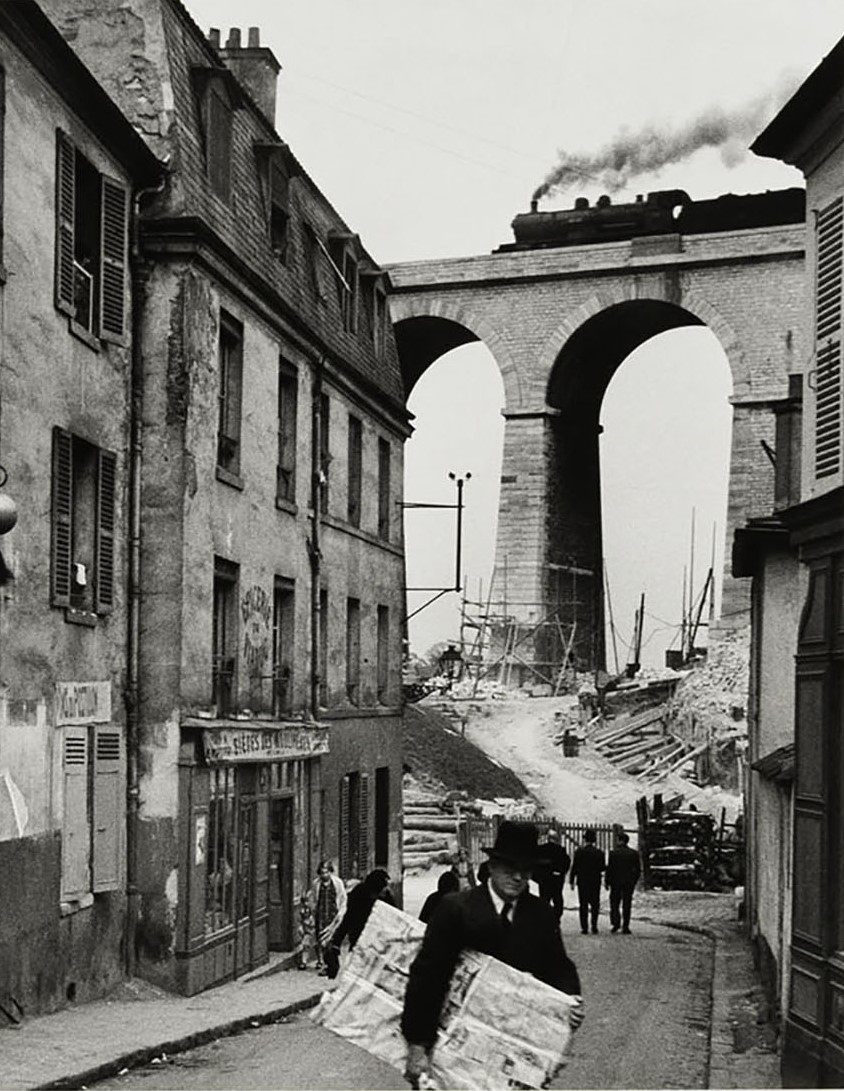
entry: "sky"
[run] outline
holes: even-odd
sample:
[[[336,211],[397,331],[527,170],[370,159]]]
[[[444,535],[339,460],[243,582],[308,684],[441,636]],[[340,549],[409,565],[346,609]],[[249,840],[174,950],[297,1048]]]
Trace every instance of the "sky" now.
[[[577,195],[628,200],[651,189],[684,188],[695,199],[803,185],[798,171],[745,150],[781,104],[844,34],[844,7],[839,0],[344,0],[208,0],[189,0],[187,6],[201,28],[220,28],[257,26],[281,63],[276,128],[378,263],[485,254],[512,239],[510,223],[539,190],[541,210],[570,206]],[[712,333],[700,328],[663,334],[630,356],[611,383],[602,409],[602,466],[605,548],[619,657],[624,660],[640,593],[647,593],[644,662],[659,666],[680,622],[684,566],[689,564],[692,510],[695,518],[696,589],[706,576],[715,521],[718,571],[722,563],[730,417],[727,361]],[[465,477],[464,568],[470,601],[487,595],[493,560],[502,428],[500,379],[485,347],[476,343],[441,358],[417,384],[410,401],[417,432],[406,446],[406,498],[413,501],[453,503],[456,493],[448,472]],[[409,585],[448,586],[455,577],[453,512],[412,512],[406,518]],[[415,652],[460,634],[460,595],[450,594],[411,619],[411,639]],[[622,150],[626,166],[609,172]],[[411,595],[410,610],[430,596]]]

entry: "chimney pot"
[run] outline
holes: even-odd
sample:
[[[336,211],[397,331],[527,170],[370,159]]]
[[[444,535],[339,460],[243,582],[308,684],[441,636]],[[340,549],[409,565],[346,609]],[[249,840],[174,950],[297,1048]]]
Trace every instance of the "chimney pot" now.
[[[532,199],[530,203],[530,209],[531,213],[536,213],[538,209],[538,199]]]
[[[604,194],[599,197],[596,203],[598,208],[605,208],[610,207],[611,203],[611,199],[609,195]]]
[[[260,48],[260,27],[248,27],[248,48]]]
[[[574,209],[580,211],[585,210],[589,208],[589,202],[588,198],[582,196],[575,199]]]
[[[208,40],[212,47],[216,49],[220,49],[220,32],[219,28],[210,28],[208,36]]]
[[[237,49],[241,48],[241,32],[239,28],[230,28],[229,35],[226,45],[226,49]]]

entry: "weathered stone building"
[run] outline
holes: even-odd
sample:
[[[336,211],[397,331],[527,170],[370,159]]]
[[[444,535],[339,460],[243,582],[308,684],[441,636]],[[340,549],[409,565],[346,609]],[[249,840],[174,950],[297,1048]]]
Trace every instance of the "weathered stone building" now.
[[[756,875],[756,911],[751,923],[770,949],[773,924],[760,903],[770,892],[786,851],[778,842],[793,827],[790,913],[781,914],[789,949],[778,951],[784,1016],[783,1073],[785,1086],[840,1086],[844,1077],[844,912],[841,860],[844,835],[844,500],[842,365],[844,238],[844,38],[793,95],[751,147],[758,154],[774,157],[801,168],[807,180],[806,304],[803,319],[811,349],[793,382],[793,404],[802,401],[802,439],[799,474],[789,433],[798,413],[796,404],[782,406],[776,468],[784,486],[772,518],[752,522],[737,541],[737,560],[744,574],[754,574],[756,711],[753,724],[757,754],[751,792],[755,825],[749,830],[752,875]],[[787,794],[777,804],[766,780],[793,778],[791,815],[787,811]],[[783,630],[775,640],[771,624],[778,621]],[[794,597],[802,606],[798,617]]]
[[[4,563],[13,578],[0,589],[0,995],[12,1018],[100,994],[124,974],[127,907],[124,874],[126,720],[124,704],[129,596],[127,590],[131,463],[130,422],[133,354],[129,225],[132,194],[157,181],[161,165],[35,4],[0,4],[0,201],[2,252],[0,268],[0,462],[20,511],[17,526],[1,540]]]
[[[135,688],[130,694],[128,870],[136,967],[152,980],[191,993],[260,964],[270,948],[289,950],[294,944],[294,904],[325,855],[346,879],[384,865],[398,882],[401,874],[400,641],[403,610],[402,447],[408,427],[383,275],[274,129],[277,61],[252,29],[245,45],[234,30],[223,45],[214,31],[207,40],[178,0],[52,0],[47,6],[62,32],[168,167],[166,185],[142,205],[138,336],[143,347],[142,460],[137,537],[139,568]]]

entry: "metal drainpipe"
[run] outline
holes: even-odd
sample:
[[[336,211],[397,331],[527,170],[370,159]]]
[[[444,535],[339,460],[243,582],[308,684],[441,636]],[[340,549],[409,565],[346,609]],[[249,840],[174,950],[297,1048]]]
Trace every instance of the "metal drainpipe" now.
[[[320,655],[321,627],[326,621],[321,615],[320,602],[321,548],[320,539],[321,505],[324,483],[321,461],[322,443],[322,419],[321,408],[323,360],[320,356],[315,366],[312,407],[312,529],[309,544],[309,554],[311,570],[311,653],[310,676],[310,708],[312,719],[316,722],[319,717]]]
[[[141,199],[146,196],[161,193],[166,185],[166,174],[157,186],[137,190],[133,200],[130,241],[130,266],[132,309],[129,487],[129,570],[128,574],[126,710],[127,724],[127,783],[126,788],[127,810],[127,903],[126,970],[129,976],[134,975],[136,964],[136,935],[140,912],[137,882],[139,790],[139,678],[141,494],[142,422],[144,375],[142,346],[143,308],[149,271],[142,259],[139,231],[139,211]]]

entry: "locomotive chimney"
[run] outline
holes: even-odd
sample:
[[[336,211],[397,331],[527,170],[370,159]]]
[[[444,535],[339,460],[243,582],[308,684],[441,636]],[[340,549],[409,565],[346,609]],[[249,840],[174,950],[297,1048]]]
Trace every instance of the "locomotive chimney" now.
[[[220,55],[239,82],[245,87],[269,122],[275,127],[275,113],[277,78],[281,67],[270,48],[260,46],[260,29],[251,26],[248,30],[248,45],[241,46],[241,33],[239,28],[232,28],[225,46],[219,49]]]

